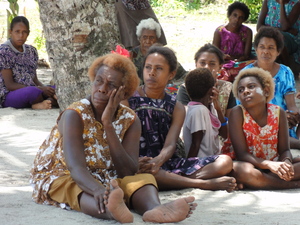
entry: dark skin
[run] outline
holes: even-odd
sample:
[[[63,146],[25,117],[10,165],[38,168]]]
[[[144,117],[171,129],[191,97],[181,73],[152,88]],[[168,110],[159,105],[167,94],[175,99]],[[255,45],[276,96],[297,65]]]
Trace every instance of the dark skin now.
[[[12,44],[15,48],[21,52],[23,52],[23,43],[24,45],[30,32],[27,26],[22,22],[17,22],[19,23],[15,23],[13,27],[9,31],[9,32],[11,39],[10,39]],[[5,85],[9,91],[12,91],[26,87],[26,86],[15,82],[13,77],[13,73],[12,69],[4,69],[1,71],[4,81]],[[54,97],[55,93],[55,89],[51,87],[45,86],[39,81],[37,75],[35,74],[33,81],[37,87],[43,91],[43,95],[47,97],[56,98]],[[40,102],[44,101],[44,100],[43,96],[39,96],[33,103],[33,105]]]
[[[167,190],[189,188],[199,188],[211,190],[226,190],[229,192],[233,191],[236,185],[234,178],[225,176],[227,174],[232,170],[232,162],[230,158],[226,156],[221,156],[214,162],[200,169],[192,175],[186,177],[166,171],[160,168],[164,163],[172,157],[176,149],[176,145],[185,117],[185,107],[179,102],[177,101],[173,112],[171,125],[164,144],[159,155],[155,157],[140,157],[139,162],[139,173],[143,173],[146,172],[154,175],[158,184],[160,190]],[[177,71],[170,71],[170,65],[163,55],[157,53],[153,53],[148,56],[145,62],[144,71],[143,70],[145,84],[144,89],[140,86],[137,90],[141,96],[156,99],[163,99],[165,94],[165,88],[169,80],[171,80],[175,75]],[[123,102],[123,104],[129,106],[128,101]]]
[[[257,55],[257,61],[253,63],[255,64],[253,65],[263,69],[270,72],[273,77],[275,77],[278,72],[281,66],[277,63],[275,61],[277,57],[280,53],[277,47],[275,40],[271,38],[262,37],[259,41],[258,46],[254,47]],[[287,94],[283,96],[284,99],[286,103],[287,109],[286,113],[288,122],[289,123],[289,127],[293,127],[300,123],[300,116],[298,107],[296,105],[295,99],[295,95],[291,93],[292,94]],[[294,138],[290,137],[290,147],[293,148],[299,149],[300,147],[300,141]]]
[[[74,110],[67,110],[63,113],[58,125],[59,131],[62,135],[63,139],[63,146],[66,162],[72,178],[83,191],[79,198],[80,207],[83,212],[92,216],[103,219],[114,219],[122,223],[133,222],[133,217],[123,200],[123,192],[120,188],[115,180],[111,181],[112,190],[95,180],[86,167],[86,162],[84,150],[85,148],[82,136],[84,127],[80,117]],[[138,162],[139,142],[141,126],[137,116],[126,132],[121,143],[112,124],[116,118],[116,114],[120,103],[124,99],[125,91],[122,81],[123,73],[112,69],[106,66],[101,66],[97,73],[92,88],[92,94],[88,99],[91,103],[95,118],[103,127],[106,133],[106,141],[108,142],[110,153],[118,178],[136,174],[138,170]],[[145,185],[139,189],[132,195],[131,200],[132,207],[140,214],[143,215],[143,220],[151,222],[151,219],[156,218],[158,222],[177,222],[182,220],[189,216],[196,207],[193,197],[182,198],[161,206],[156,187],[152,185]],[[167,219],[163,216],[167,215]]]
[[[245,16],[244,12],[238,9],[234,9],[228,19],[229,21],[227,25],[225,26],[227,30],[233,33],[239,33],[243,22],[245,22]],[[249,27],[247,30],[246,42],[245,43],[244,54],[242,55],[230,55],[226,54],[225,56],[225,60],[244,61],[249,59],[250,57],[251,50],[252,44],[252,31]],[[221,36],[218,30],[218,29],[214,32],[213,43],[213,44],[219,48],[220,48],[221,44]]]
[[[276,0],[278,1],[276,2],[280,4],[280,27],[276,29],[278,29],[281,31],[288,32],[294,35],[298,35],[298,30],[292,27],[294,25],[298,18],[300,14],[300,2],[297,2],[294,6],[289,14],[287,16],[284,5],[288,3],[290,1],[288,0]],[[261,11],[259,15],[257,24],[256,28],[258,31],[260,27],[265,26],[266,26],[265,21],[268,11],[268,0],[264,0],[263,3]],[[284,47],[279,57],[285,65],[289,65],[288,58],[289,54],[287,49]]]
[[[223,123],[226,121],[223,114],[218,100],[218,96],[219,92],[217,88],[216,87],[212,87],[203,98],[197,99],[193,99],[193,101],[200,102],[204,105],[209,109],[210,109],[210,105],[213,101],[213,103],[218,114],[218,117],[221,123]],[[203,131],[197,131],[192,134],[192,143],[189,151],[188,158],[193,157],[197,157],[200,147],[203,137]],[[219,135],[225,139],[227,138],[227,125],[223,126],[221,126],[219,130]]]
[[[277,189],[296,188],[299,184],[300,163],[292,163],[293,159],[289,147],[288,126],[284,110],[280,109],[278,140],[277,149],[279,157],[278,161],[274,161],[258,158],[248,152],[248,148],[245,136],[243,130],[243,113],[241,107],[235,106],[230,114],[229,125],[229,134],[232,140],[232,145],[236,154],[238,161],[234,163],[234,170],[233,174],[238,183],[242,184],[249,188],[258,189]],[[238,85],[238,97],[241,103],[260,127],[267,125],[267,118],[266,97],[269,93],[269,89],[267,87],[263,88],[259,81],[254,77],[246,77],[241,79]],[[264,172],[257,169],[266,169],[271,171],[269,172]]]

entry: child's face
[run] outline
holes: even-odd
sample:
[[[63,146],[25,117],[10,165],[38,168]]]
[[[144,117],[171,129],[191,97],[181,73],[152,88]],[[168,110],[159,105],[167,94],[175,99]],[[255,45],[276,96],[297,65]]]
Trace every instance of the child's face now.
[[[252,77],[246,77],[241,79],[238,84],[238,98],[244,107],[257,104],[261,102],[264,102],[265,104],[266,100],[265,92],[262,87],[262,86],[259,81],[255,77],[251,76]]]

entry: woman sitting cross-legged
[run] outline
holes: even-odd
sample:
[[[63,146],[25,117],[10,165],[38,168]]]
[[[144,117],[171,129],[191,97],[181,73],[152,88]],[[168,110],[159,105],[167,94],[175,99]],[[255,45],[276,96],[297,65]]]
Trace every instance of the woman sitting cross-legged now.
[[[176,75],[177,59],[173,51],[166,47],[156,46],[152,46],[148,51],[145,57],[145,61],[143,67],[144,85],[139,87],[132,97],[128,99],[127,103],[136,113],[141,120],[142,132],[140,140],[140,158],[139,162],[140,166],[140,172],[148,172],[153,174],[157,181],[160,190],[164,190],[190,188],[199,188],[209,190],[226,190],[230,192],[234,190],[236,185],[234,178],[226,176],[232,169],[232,161],[229,156],[221,155],[216,155],[199,158],[198,157],[186,158],[180,154],[178,146],[176,146],[185,116],[185,111],[184,107],[181,103],[176,101],[175,97],[170,95],[165,92],[165,88],[167,84]]]
[[[188,218],[197,205],[192,196],[176,200],[162,205],[159,200],[156,182],[152,174],[138,173],[138,162],[139,140],[141,129],[140,121],[133,110],[120,104],[121,100],[128,98],[137,88],[139,81],[135,67],[129,59],[117,54],[109,54],[96,59],[89,69],[89,76],[92,83],[92,89],[91,96],[74,103],[61,113],[49,136],[44,142],[37,153],[31,173],[31,182],[34,188],[33,195],[34,201],[41,204],[49,204],[77,210],[100,219],[113,219],[123,223],[133,222],[133,216],[129,209],[134,209],[138,214],[143,215],[143,221],[150,222],[164,223],[181,221]]]
[[[223,147],[223,152],[235,157],[239,161],[234,161],[234,165],[232,175],[236,178],[239,188],[243,187],[254,189],[287,189],[300,187],[300,162],[299,158],[293,159],[289,146],[288,124],[286,118],[285,111],[278,106],[268,103],[273,97],[275,85],[271,74],[260,68],[252,68],[241,71],[234,81],[233,88],[233,92],[236,98],[240,100],[241,104],[232,109],[229,120],[229,134],[230,138]]]

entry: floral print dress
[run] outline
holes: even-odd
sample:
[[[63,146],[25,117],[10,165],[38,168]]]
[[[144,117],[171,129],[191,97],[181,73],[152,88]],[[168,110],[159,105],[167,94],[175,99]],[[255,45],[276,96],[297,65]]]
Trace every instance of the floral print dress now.
[[[1,108],[6,96],[9,92],[4,83],[4,80],[1,73],[1,69],[11,69],[13,74],[13,78],[16,83],[22,84],[26,86],[36,86],[33,80],[36,76],[36,72],[38,59],[38,55],[37,51],[33,46],[24,44],[23,47],[23,53],[14,48],[9,39],[8,41],[0,45],[0,108]]]
[[[238,105],[242,108],[244,121],[243,124],[243,130],[246,140],[248,148],[248,152],[258,158],[275,161],[278,160],[278,152],[277,148],[278,140],[279,122],[280,108],[279,106],[267,103],[267,108],[268,112],[267,123],[264,127],[260,127],[247,111],[245,109],[242,105]],[[222,153],[228,155],[233,159],[236,159],[235,154],[229,138],[228,138],[225,143],[222,149]]]
[[[73,103],[68,109],[75,110],[82,119],[84,126],[82,137],[84,141],[84,149],[87,168],[93,177],[104,185],[110,182],[110,180],[117,178],[117,176],[111,156],[109,147],[106,138],[106,134],[101,124],[95,119],[91,104],[87,99],[82,99],[81,101]],[[34,201],[41,204],[50,204],[58,206],[58,203],[49,198],[47,194],[50,186],[54,180],[62,176],[71,174],[67,167],[63,151],[63,138],[58,129],[58,123],[52,129],[50,134],[41,146],[36,156],[31,172],[30,182],[34,189],[32,197]],[[117,113],[116,120],[112,123],[121,142],[126,131],[134,121],[136,116],[134,112],[126,106],[120,105]],[[62,113],[57,120],[58,122]]]

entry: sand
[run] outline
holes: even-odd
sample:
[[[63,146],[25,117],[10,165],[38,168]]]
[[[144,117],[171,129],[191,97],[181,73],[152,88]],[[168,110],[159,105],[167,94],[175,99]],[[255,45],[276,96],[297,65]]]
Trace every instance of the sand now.
[[[60,224],[68,225],[91,224],[115,224],[115,221],[98,220],[82,213],[74,211],[69,211],[46,205],[39,205],[33,202],[31,198],[32,189],[29,183],[29,171],[33,162],[36,153],[39,147],[48,134],[54,124],[59,113],[59,109],[40,110],[4,108],[0,110],[0,225],[28,225],[41,224],[45,225]],[[300,189],[294,190],[268,191],[257,191],[245,190],[228,193],[225,191],[208,191],[196,189],[183,189],[185,190],[161,192],[159,193],[162,203],[182,197],[193,195],[196,199],[198,206],[191,217],[178,224],[204,225],[215,224],[284,224],[300,224]],[[49,79],[50,70],[39,70],[39,76],[42,81]],[[140,215],[134,213],[134,224],[144,224]]]

